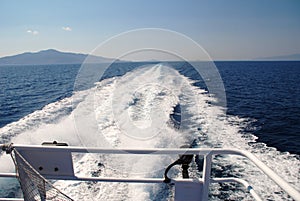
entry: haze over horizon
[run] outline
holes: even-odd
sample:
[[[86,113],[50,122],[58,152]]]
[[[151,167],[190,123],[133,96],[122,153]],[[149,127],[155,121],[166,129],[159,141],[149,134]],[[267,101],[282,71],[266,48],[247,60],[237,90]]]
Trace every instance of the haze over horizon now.
[[[300,1],[294,0],[285,1],[273,0],[266,0],[240,1],[236,0],[224,1],[173,1],[167,0],[161,2],[157,0],[151,2],[130,0],[122,1],[61,1],[57,0],[51,1],[25,1],[19,2],[3,0],[0,3],[1,33],[0,42],[1,46],[0,57],[10,56],[26,52],[35,52],[47,49],[55,49],[61,51],[88,54],[101,43],[116,35],[133,29],[146,28],[158,28],[167,29],[178,32],[187,36],[202,46],[214,60],[243,60],[266,57],[300,54]],[[115,49],[108,49],[105,55],[96,55],[111,58],[116,58]]]
[[[68,52],[64,52],[59,50],[53,49],[48,49],[46,50],[41,50],[34,52],[26,52],[19,54],[1,57],[0,58],[0,65],[35,65],[40,64],[38,65],[49,64],[67,64],[82,63],[89,55],[89,59],[85,62],[92,63],[119,62],[140,62],[167,61],[183,61],[181,60],[172,60],[172,58],[169,59],[167,58],[160,60],[153,59],[147,60],[147,57],[140,57],[139,59],[133,60],[128,59],[122,60],[115,58],[109,58],[98,56],[92,54],[88,54]],[[262,57],[245,60],[246,59],[236,60],[213,60],[216,61],[274,61],[300,61],[300,54],[294,54],[290,55],[281,55],[270,57]],[[201,61],[207,61],[205,60],[198,60]]]

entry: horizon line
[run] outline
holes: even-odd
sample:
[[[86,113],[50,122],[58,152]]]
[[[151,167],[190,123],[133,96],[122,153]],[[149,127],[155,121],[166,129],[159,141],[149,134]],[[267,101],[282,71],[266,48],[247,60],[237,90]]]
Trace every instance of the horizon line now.
[[[280,55],[276,56],[272,56],[257,58],[252,58],[234,59],[222,59],[202,60],[190,60],[187,62],[194,62],[209,61],[218,62],[233,61],[231,62],[238,61],[300,61],[300,57],[299,59],[285,59],[275,58],[278,57],[282,57],[295,56],[300,55],[299,53],[294,53],[296,54]],[[43,49],[35,51],[26,51],[21,53],[17,53],[13,55],[11,55],[1,56],[0,59],[2,59],[6,57],[11,57],[16,56],[27,53],[33,53],[31,54],[38,53],[44,51],[54,50],[55,51],[62,53],[81,54],[89,56],[94,56],[101,57],[109,59],[114,59],[118,60],[117,58],[105,57],[106,56],[96,55],[80,52],[76,52],[60,50],[54,48],[50,48],[48,49]],[[125,61],[123,62],[157,62],[155,61],[162,62],[178,62],[183,60],[143,60],[135,59],[137,60]]]

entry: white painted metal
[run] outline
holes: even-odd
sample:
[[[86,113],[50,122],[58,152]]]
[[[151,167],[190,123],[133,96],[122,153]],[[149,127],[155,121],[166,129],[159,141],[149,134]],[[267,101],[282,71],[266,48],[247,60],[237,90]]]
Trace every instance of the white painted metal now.
[[[73,165],[72,156],[70,151],[64,150],[55,151],[49,150],[43,150],[43,151],[32,149],[17,149],[18,151],[27,162],[36,170],[42,175],[46,177],[57,176],[74,176],[74,172]],[[16,158],[18,161],[18,157],[16,154]]]
[[[0,173],[0,178],[7,178],[5,177],[9,178],[16,177],[18,176],[14,173]]]
[[[203,177],[201,181],[203,181],[202,192],[202,200],[208,200],[208,190],[210,183],[219,182],[237,182],[243,184],[253,196],[255,200],[261,200],[250,185],[245,180],[234,178],[216,178],[210,179],[211,171],[212,156],[218,154],[240,155],[249,159],[268,176],[274,181],[296,201],[300,201],[300,193],[296,190],[283,179],[263,163],[257,159],[254,155],[248,152],[235,149],[210,149],[206,148],[180,149],[106,149],[96,148],[74,147],[68,146],[64,147],[54,146],[42,146],[20,145],[13,145],[14,148],[23,153],[39,152],[39,157],[49,157],[54,158],[64,152],[70,154],[71,152],[90,153],[113,154],[150,154],[154,155],[179,154],[193,154],[204,155],[204,160]],[[111,182],[124,182],[147,183],[162,183],[164,179],[156,178],[143,178],[139,179],[133,178],[106,178],[84,177],[77,177],[74,173],[70,175],[71,169],[67,169],[67,174],[45,175],[46,178],[49,178],[61,180],[73,180],[88,181]],[[11,174],[0,174],[0,176],[9,177],[14,176]],[[72,162],[69,157],[62,157],[67,159],[67,160]],[[176,180],[172,180],[175,185],[176,190]],[[188,183],[190,179],[183,179]],[[177,185],[182,185],[184,186],[184,182]],[[30,158],[29,154],[26,159]]]
[[[203,189],[202,200],[208,200],[209,189],[211,176],[212,157],[212,155],[210,151],[208,154],[204,156],[203,173],[203,178],[204,182]]]
[[[181,179],[177,179],[179,180],[175,180],[175,201],[185,201],[189,200],[194,201],[202,201],[203,189],[203,181],[202,181],[198,179],[191,180]]]

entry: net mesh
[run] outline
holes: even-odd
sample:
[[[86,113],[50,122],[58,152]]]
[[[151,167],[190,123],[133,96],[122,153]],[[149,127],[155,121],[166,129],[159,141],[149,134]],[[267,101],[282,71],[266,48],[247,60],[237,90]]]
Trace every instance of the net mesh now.
[[[17,173],[18,173],[18,178],[20,183],[24,198],[24,201],[60,201],[70,201],[74,200],[72,199],[63,193],[55,187],[32,167],[16,149],[14,149],[12,154],[11,155],[15,164]]]

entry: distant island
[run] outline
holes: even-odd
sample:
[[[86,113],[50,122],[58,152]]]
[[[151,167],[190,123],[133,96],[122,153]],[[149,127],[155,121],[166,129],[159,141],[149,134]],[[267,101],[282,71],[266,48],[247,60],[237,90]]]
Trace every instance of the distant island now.
[[[264,57],[256,58],[253,60],[262,61],[300,61],[300,54],[291,54],[289,55],[274,56],[272,57]]]
[[[119,62],[123,62],[112,58],[107,58],[103,57],[79,53],[63,52],[53,49],[47,49],[49,50],[44,50],[36,52],[27,52],[20,54],[0,58],[0,66],[7,65],[39,65],[62,64],[82,64],[89,55],[88,63],[104,63]],[[290,54],[292,55],[286,55],[269,57],[265,57],[255,58],[251,61],[300,61],[300,54]],[[151,60],[154,61],[156,60]]]
[[[83,63],[85,59],[89,56],[89,63],[109,63],[113,61],[114,61],[114,59],[97,56],[90,55],[77,53],[63,52],[58,51],[54,49],[47,49],[49,50],[44,50],[37,52],[28,52],[12,56],[8,56],[0,58],[0,65],[36,65],[57,64],[79,64]]]

